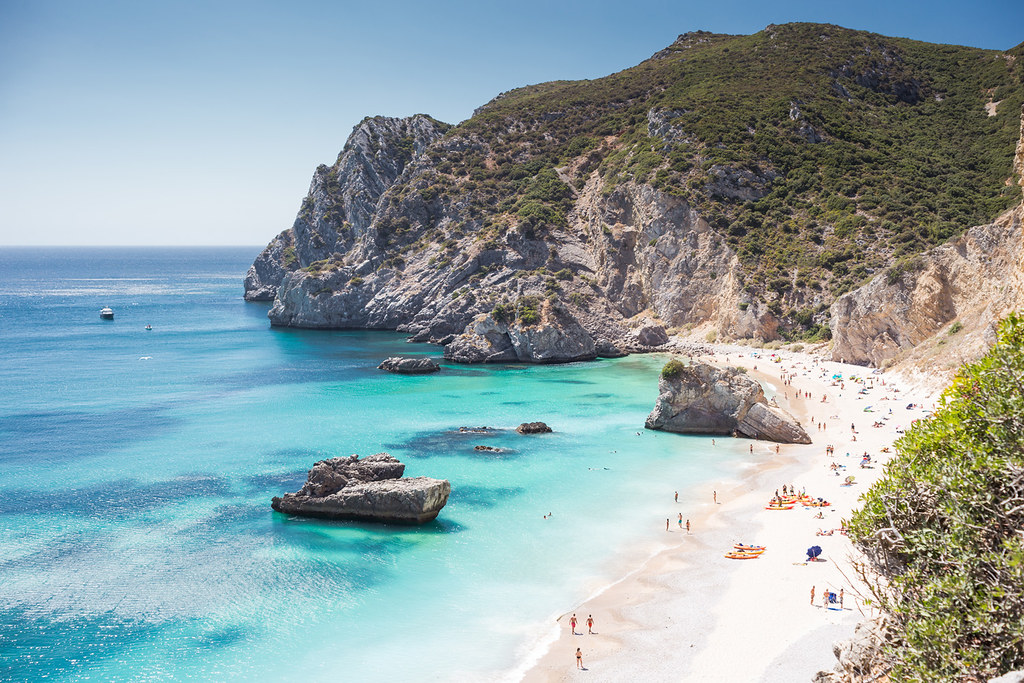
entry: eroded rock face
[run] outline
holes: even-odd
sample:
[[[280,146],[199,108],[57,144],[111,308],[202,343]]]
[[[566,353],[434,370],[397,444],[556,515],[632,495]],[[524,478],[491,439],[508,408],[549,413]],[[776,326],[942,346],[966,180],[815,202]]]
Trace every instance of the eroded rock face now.
[[[333,166],[320,165],[314,173],[309,191],[291,229],[285,231],[272,241],[257,258],[245,279],[245,299],[250,300],[271,300],[287,274],[317,261],[348,252],[360,237],[366,234],[382,195],[397,182],[411,161],[430,144],[442,136],[450,126],[422,114],[405,118],[367,117],[354,128]]]
[[[434,520],[446,503],[451,489],[449,481],[422,477],[401,479],[405,465],[387,453],[380,453],[361,459],[356,455],[320,461],[314,464],[303,487],[298,492],[272,498],[272,506],[275,511],[302,516],[408,524],[421,524]]]
[[[833,653],[837,660],[834,671],[819,671],[813,679],[814,683],[851,683],[870,679],[871,675],[881,664],[880,658],[882,653],[884,625],[876,621],[868,620],[857,624],[852,637],[847,640],[835,642],[833,646]]]
[[[290,230],[285,230],[272,240],[268,246],[261,252],[247,272],[244,282],[244,298],[249,301],[272,301],[275,297],[279,286],[286,274],[297,268],[298,264],[295,254],[293,234]]]
[[[782,409],[768,404],[760,384],[734,368],[719,368],[702,362],[679,369],[675,376],[659,378],[659,394],[655,408],[644,423],[647,428],[682,433],[709,434],[739,434],[746,437],[782,443],[811,443],[811,439],[793,416]]]
[[[392,357],[383,361],[377,368],[397,374],[427,374],[439,371],[440,367],[436,362],[428,358],[414,358]]]
[[[545,303],[540,322],[525,324],[517,320],[510,323],[499,322],[489,315],[482,315],[472,322],[461,335],[456,336],[445,348],[444,355],[446,359],[462,363],[524,362],[541,363],[552,363],[594,359],[598,356],[597,346],[593,339],[571,314]]]

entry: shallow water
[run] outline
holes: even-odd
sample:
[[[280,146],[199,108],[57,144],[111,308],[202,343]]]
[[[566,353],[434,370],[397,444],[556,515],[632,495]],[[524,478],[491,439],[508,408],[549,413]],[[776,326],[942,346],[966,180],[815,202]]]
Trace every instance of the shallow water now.
[[[258,248],[204,249],[1,249],[0,260],[0,574],[0,680],[117,680],[258,678],[264,680],[477,680],[497,677],[515,666],[557,615],[602,583],[614,554],[681,508],[671,505],[672,491],[734,472],[745,444],[648,432],[641,427],[654,402],[663,355],[554,366],[445,366],[440,374],[408,377],[385,374],[374,367],[389,354],[441,356],[439,347],[407,344],[399,333],[270,329],[267,306],[241,300],[241,279]],[[327,456],[388,451],[407,464],[406,475],[451,479],[454,493],[436,522],[416,528],[296,519],[271,511],[269,498],[299,487],[312,463]],[[554,434],[521,437],[511,428],[534,419],[548,422]],[[460,425],[498,427],[491,435],[458,433]],[[501,454],[476,452],[478,443],[509,449]],[[99,320],[103,305],[115,309],[115,321]]]

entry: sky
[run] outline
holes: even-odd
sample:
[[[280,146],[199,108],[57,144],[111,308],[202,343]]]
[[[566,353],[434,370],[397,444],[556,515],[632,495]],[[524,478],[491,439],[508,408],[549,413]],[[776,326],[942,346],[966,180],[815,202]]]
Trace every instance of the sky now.
[[[750,35],[775,22],[814,21],[926,41],[1004,50],[1024,42],[1024,0],[845,1],[725,0],[454,1],[394,0],[169,1],[127,0],[0,0],[0,245],[261,245],[292,224],[316,164],[333,162],[353,127],[367,115],[407,116],[421,112],[457,124],[501,91],[548,80],[596,78],[636,65],[689,30]]]

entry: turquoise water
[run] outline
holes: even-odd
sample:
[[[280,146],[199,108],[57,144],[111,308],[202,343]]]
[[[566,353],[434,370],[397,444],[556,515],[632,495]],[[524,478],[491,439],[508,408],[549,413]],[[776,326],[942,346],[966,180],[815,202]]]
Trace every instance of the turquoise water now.
[[[223,680],[474,680],[502,678],[525,660],[559,614],[603,584],[616,553],[643,540],[680,509],[671,503],[672,491],[734,473],[746,444],[722,439],[712,455],[705,439],[647,432],[641,428],[657,394],[657,373],[666,358],[649,356],[556,366],[445,366],[436,376],[400,377],[375,370],[381,359],[393,354],[440,356],[440,347],[408,344],[395,332],[271,330],[265,305],[241,300],[241,279],[258,248],[223,249],[0,249],[0,680]],[[448,478],[454,493],[436,522],[415,528],[295,519],[270,510],[270,497],[299,488],[313,462],[326,457],[387,451],[407,463],[406,475]],[[520,437],[512,427],[543,419],[555,433]],[[459,434],[460,425],[500,427],[495,435]],[[501,455],[473,451],[477,443],[510,449]],[[115,309],[115,321],[99,320],[103,305]]]

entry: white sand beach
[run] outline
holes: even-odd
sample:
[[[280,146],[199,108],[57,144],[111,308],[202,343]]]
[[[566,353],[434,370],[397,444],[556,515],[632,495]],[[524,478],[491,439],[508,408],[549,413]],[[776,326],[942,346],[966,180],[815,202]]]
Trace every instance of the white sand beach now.
[[[567,606],[559,621],[559,636],[525,676],[525,681],[627,681],[800,681],[835,665],[832,643],[850,637],[856,624],[871,613],[867,593],[856,576],[857,552],[840,529],[869,485],[879,477],[892,454],[884,452],[913,421],[925,416],[938,397],[940,383],[906,382],[889,374],[873,374],[869,368],[822,361],[806,354],[780,352],[781,363],[772,362],[772,352],[741,347],[718,347],[713,363],[746,367],[764,386],[776,389],[778,404],[796,415],[812,438],[811,445],[781,445],[753,440],[752,466],[742,479],[682,492],[676,504],[666,483],[664,516],[672,519],[672,546],[643,562],[623,557],[617,580],[589,601]],[[785,483],[832,504],[822,508],[796,506],[791,510],[768,510],[764,508]],[[723,557],[736,543],[767,545],[767,551],[756,560],[734,560]],[[663,541],[666,532],[659,517],[636,532]],[[837,603],[823,607],[824,590],[844,591],[842,610]],[[691,534],[679,530],[675,522],[679,513],[691,521]],[[820,561],[807,562],[807,548],[821,546]],[[575,648],[582,650],[584,670],[576,669]],[[594,634],[587,634],[587,615],[594,615]],[[570,633],[569,618],[577,616],[576,636]],[[867,467],[861,467],[864,452],[872,457]],[[856,477],[852,485],[844,486],[847,476]],[[834,457],[826,454],[826,446],[834,446]],[[849,377],[870,378],[862,384]]]

